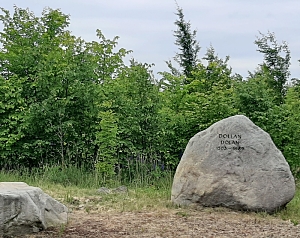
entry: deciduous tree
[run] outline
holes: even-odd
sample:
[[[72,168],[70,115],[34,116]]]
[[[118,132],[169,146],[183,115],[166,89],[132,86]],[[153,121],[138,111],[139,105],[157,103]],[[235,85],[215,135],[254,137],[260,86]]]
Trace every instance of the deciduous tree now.
[[[290,55],[290,51],[286,42],[282,42],[280,45],[277,41],[274,33],[269,32],[265,35],[261,33],[260,34],[261,37],[258,37],[255,43],[258,47],[258,51],[264,55],[264,62],[260,65],[261,69],[256,73],[262,74],[266,73],[269,76],[267,82],[270,88],[274,91],[277,105],[284,103],[284,99],[286,92],[286,84],[290,75],[289,69],[291,56]]]

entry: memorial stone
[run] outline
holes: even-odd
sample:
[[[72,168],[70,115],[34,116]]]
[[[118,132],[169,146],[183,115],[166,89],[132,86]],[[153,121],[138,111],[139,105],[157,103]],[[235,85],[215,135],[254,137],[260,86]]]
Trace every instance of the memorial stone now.
[[[281,152],[277,149],[269,134],[257,126],[249,119],[242,115],[237,115],[221,120],[205,130],[198,133],[190,139],[175,173],[172,189],[171,199],[175,204],[186,205],[207,206],[211,207],[222,206],[238,210],[261,211],[272,213],[285,206],[294,197],[295,191],[295,182],[289,166]]]

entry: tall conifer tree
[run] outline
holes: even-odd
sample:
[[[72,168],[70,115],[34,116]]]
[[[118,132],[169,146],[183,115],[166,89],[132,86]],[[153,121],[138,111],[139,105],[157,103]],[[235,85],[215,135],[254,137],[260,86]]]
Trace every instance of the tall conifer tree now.
[[[175,22],[176,27],[177,25],[177,30],[174,31],[174,35],[176,39],[175,43],[179,48],[180,52],[175,54],[174,60],[178,63],[182,70],[181,73],[172,66],[171,61],[167,62],[168,66],[171,70],[173,74],[182,74],[187,77],[185,83],[189,83],[193,77],[192,74],[193,69],[196,67],[198,60],[198,55],[200,48],[198,41],[196,40],[196,36],[197,30],[191,30],[191,23],[185,21],[183,11],[177,4],[177,14],[178,18]]]

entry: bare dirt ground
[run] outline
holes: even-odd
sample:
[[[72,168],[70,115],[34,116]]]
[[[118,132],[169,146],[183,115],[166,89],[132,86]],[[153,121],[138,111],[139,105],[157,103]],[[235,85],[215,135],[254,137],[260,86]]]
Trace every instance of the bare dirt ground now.
[[[157,238],[168,237],[172,238],[178,237],[182,238],[199,237],[268,237],[300,237],[300,225],[295,226],[293,223],[268,216],[260,215],[262,216],[247,213],[228,211],[224,211],[204,210],[200,211],[194,210],[173,210],[146,212],[118,212],[114,211],[101,213],[101,212],[87,212],[83,210],[74,210],[69,216],[69,224],[64,228],[47,230],[35,235],[27,236],[32,238],[57,237],[71,238],[84,237],[90,238],[103,237],[107,238],[110,237],[114,238],[125,237],[153,237]]]

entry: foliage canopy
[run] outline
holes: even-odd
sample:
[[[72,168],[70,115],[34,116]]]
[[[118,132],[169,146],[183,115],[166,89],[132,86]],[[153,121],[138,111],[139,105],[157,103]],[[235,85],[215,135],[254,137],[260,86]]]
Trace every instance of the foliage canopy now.
[[[58,10],[45,8],[41,17],[36,17],[30,10],[15,7],[13,15],[1,7],[0,20],[4,27],[0,35],[0,169],[14,169],[21,167],[35,168],[47,165],[82,166],[89,170],[94,170],[108,183],[115,175],[133,181],[137,175],[142,176],[149,173],[158,177],[166,170],[175,170],[181,155],[188,141],[195,133],[208,127],[215,122],[232,115],[243,114],[247,116],[255,123],[271,134],[275,143],[286,157],[295,175],[299,173],[300,137],[300,98],[299,81],[289,84],[290,53],[286,43],[278,44],[273,33],[264,34],[254,42],[258,47],[258,51],[264,54],[264,60],[257,71],[249,74],[247,80],[234,73],[228,64],[230,58],[220,59],[212,45],[200,61],[198,57],[200,48],[195,38],[197,31],[192,31],[190,23],[185,21],[182,9],[178,7],[176,24],[178,28],[174,35],[180,51],[175,58],[182,70],[178,71],[169,63],[172,73],[162,72],[160,81],[153,76],[150,65],[132,60],[127,65],[123,58],[131,51],[118,47],[118,37],[107,39],[101,31],[97,30],[98,41],[87,42],[71,34],[68,30],[70,22],[69,16]]]

